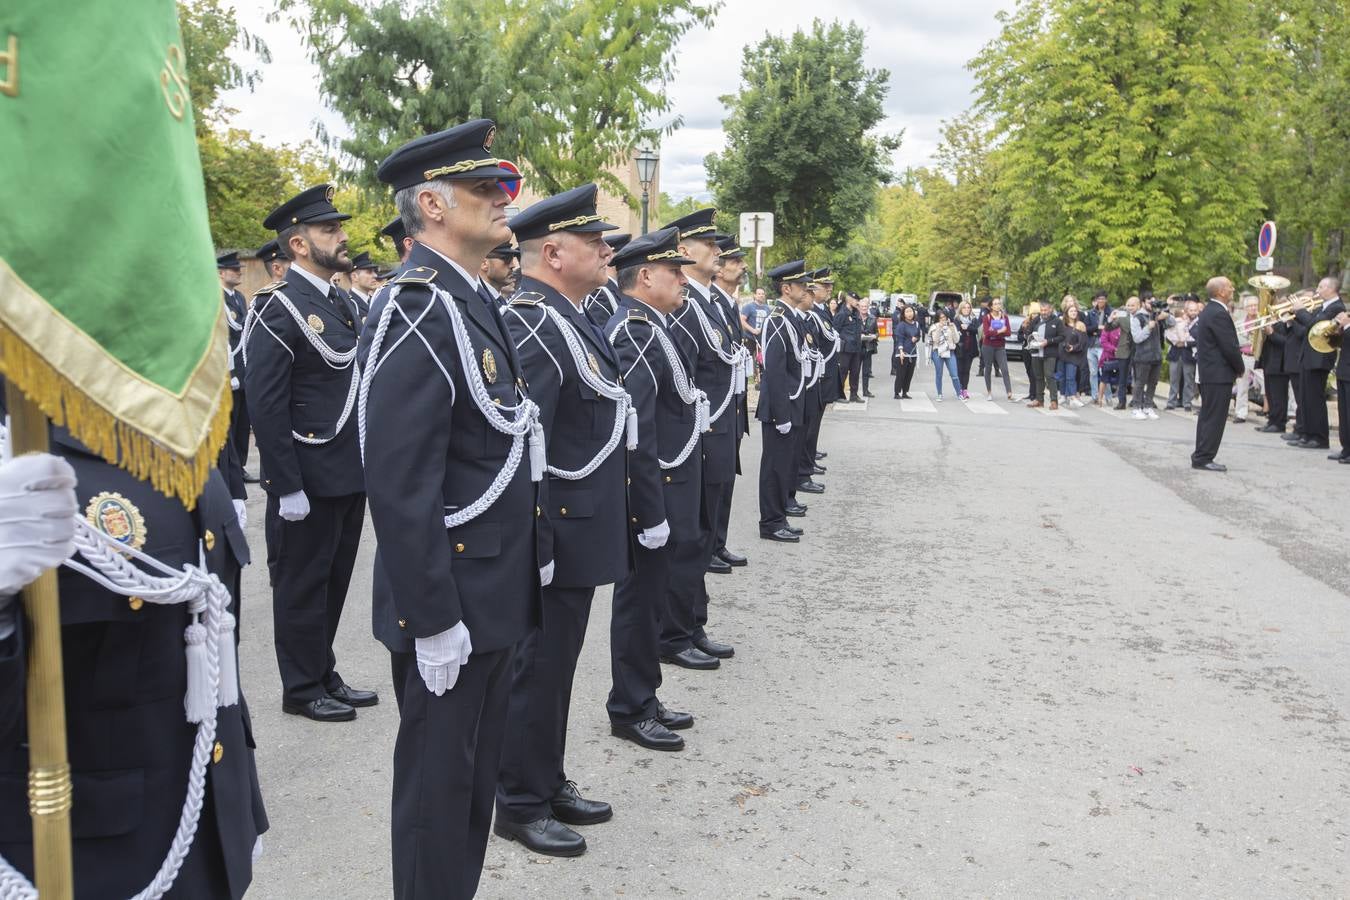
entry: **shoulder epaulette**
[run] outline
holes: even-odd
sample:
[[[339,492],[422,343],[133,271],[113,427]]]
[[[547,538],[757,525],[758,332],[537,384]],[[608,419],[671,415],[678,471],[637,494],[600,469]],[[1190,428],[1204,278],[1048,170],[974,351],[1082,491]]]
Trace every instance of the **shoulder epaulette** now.
[[[771,317],[780,317],[784,315],[784,308],[781,306],[775,306],[770,313]]]
[[[637,321],[648,322],[648,320],[644,312],[630,308],[628,311],[627,321]]]
[[[428,267],[416,267],[403,271],[395,280],[396,283],[405,284],[429,284],[437,277],[437,271]]]
[[[539,292],[521,291],[514,295],[509,301],[512,306],[539,306],[545,303],[544,296]]]
[[[255,297],[264,294],[275,292],[287,286],[287,282],[283,280],[278,280],[265,285],[254,293]]]

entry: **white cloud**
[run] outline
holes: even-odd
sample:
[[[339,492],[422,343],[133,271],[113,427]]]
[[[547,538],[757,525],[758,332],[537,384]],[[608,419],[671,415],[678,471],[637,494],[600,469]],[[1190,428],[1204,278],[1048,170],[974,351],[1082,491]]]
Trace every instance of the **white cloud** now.
[[[964,64],[998,33],[997,11],[1012,5],[1012,0],[953,0],[944,4],[923,0],[834,0],[826,8],[813,0],[728,0],[711,28],[699,28],[686,35],[678,50],[676,74],[667,90],[674,114],[682,117],[685,125],[662,143],[661,189],[672,196],[707,196],[703,157],[724,147],[720,124],[726,112],[718,97],[737,91],[743,46],[757,42],[769,31],[781,34],[810,27],[815,18],[857,21],[867,32],[867,64],[891,72],[882,131],[905,132],[904,142],[893,158],[896,171],[929,163],[938,144],[940,121],[957,116],[970,106],[973,79]],[[266,23],[266,8],[256,0],[242,0],[234,5],[240,22],[268,42],[274,58],[256,92],[234,91],[224,101],[240,111],[234,122],[273,142],[295,143],[313,136],[316,121],[337,135],[347,131],[339,116],[324,107],[318,92],[318,70],[308,59],[299,36],[284,23]]]

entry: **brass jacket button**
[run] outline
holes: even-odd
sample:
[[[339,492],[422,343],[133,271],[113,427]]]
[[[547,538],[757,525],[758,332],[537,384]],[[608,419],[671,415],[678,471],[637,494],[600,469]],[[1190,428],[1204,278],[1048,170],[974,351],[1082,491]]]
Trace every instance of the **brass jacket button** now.
[[[144,606],[144,599],[138,596],[133,596],[128,599],[128,603],[131,610],[138,611]]]
[[[560,514],[564,516],[567,515],[567,508],[565,507],[561,507],[560,510]]]
[[[462,543],[457,543],[455,546],[455,551],[461,553],[465,551],[465,545]]]
[[[219,764],[224,754],[224,748],[221,742],[217,741],[214,745],[212,753],[212,760],[214,764]]]
[[[216,542],[215,536],[212,530],[207,529],[203,536],[203,541],[207,550],[209,551],[213,550]]]

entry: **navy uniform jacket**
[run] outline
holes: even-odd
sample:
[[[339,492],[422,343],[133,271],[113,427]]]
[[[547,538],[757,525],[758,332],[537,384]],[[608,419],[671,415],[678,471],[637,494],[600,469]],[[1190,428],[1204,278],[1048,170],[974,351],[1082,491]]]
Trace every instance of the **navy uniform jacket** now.
[[[690,541],[698,539],[701,490],[701,453],[696,445],[682,465],[671,469],[661,469],[658,459],[673,461],[687,442],[695,422],[696,408],[679,397],[667,355],[654,332],[658,328],[669,336],[669,332],[654,311],[630,297],[621,294],[619,310],[604,328],[616,352],[624,383],[637,409],[639,421],[639,447],[630,454],[630,523],[635,533],[668,522],[671,541]]]
[[[669,318],[669,332],[682,353],[692,364],[690,373],[697,387],[705,392],[710,404],[710,415],[715,412],[735,386],[734,367],[723,362],[716,352],[732,353],[737,345],[732,334],[717,311],[711,297],[705,297],[694,284],[689,284],[684,305]],[[725,409],[703,436],[703,479],[711,484],[723,484],[734,480],[736,473],[736,438],[737,414],[735,397],[731,397]],[[710,340],[695,311],[695,306],[702,311],[716,335]]]
[[[764,327],[761,338],[764,349],[759,400],[755,415],[759,421],[775,425],[790,423],[796,428],[803,423],[806,392],[803,379],[804,362],[797,359],[796,352],[804,352],[805,346],[804,320],[781,304],[776,304]]]
[[[239,347],[248,311],[248,306],[243,295],[237,291],[223,291],[223,298],[229,329],[228,339],[231,359],[231,373],[239,379],[242,388],[244,377],[244,359]]]
[[[846,353],[862,353],[862,332],[863,322],[860,313],[855,309],[846,307],[834,315],[834,327],[839,336],[841,342],[840,351]]]
[[[358,332],[362,329],[369,314],[370,306],[370,298],[363,295],[355,290],[348,293],[348,298],[350,302],[354,307],[357,314],[357,320]]]
[[[1336,352],[1320,353],[1314,350],[1307,342],[1306,336],[1317,322],[1334,320],[1338,314],[1346,310],[1344,303],[1338,297],[1317,313],[1301,308],[1294,311],[1295,319],[1305,330],[1303,357],[1303,369],[1327,372],[1334,368],[1336,361]]]
[[[333,497],[361,493],[364,488],[355,405],[340,432],[333,434],[347,401],[352,375],[351,366],[335,370],[315,349],[277,297],[282,292],[315,331],[322,327],[318,338],[339,354],[356,347],[358,330],[355,312],[333,286],[327,297],[293,267],[286,279],[268,286],[255,294],[251,327],[246,346],[248,359],[246,390],[249,412],[260,458],[262,486],[270,495],[283,496],[303,490],[310,496]],[[333,437],[328,443],[310,445],[293,439],[292,432],[309,437]]]
[[[550,466],[573,472],[585,467],[606,444],[613,432],[618,403],[599,395],[581,379],[573,356],[555,322],[545,313],[549,306],[571,324],[585,353],[586,364],[593,363],[600,376],[612,384],[619,380],[618,357],[597,327],[563,295],[550,286],[527,276],[502,314],[515,345],[532,400],[540,406]],[[627,502],[626,428],[612,452],[590,475],[580,479],[567,479],[549,474],[545,514],[552,525],[555,568],[552,584],[561,587],[590,587],[617,582],[626,576],[631,568]]]
[[[746,337],[738,308],[730,296],[715,283],[711,288],[715,306],[719,309],[719,317],[726,323],[736,345],[744,346]],[[737,407],[737,420],[740,434],[749,434],[749,417],[746,394],[742,394],[734,401]],[[737,474],[740,474],[738,459]]]
[[[197,726],[185,721],[186,666],[183,629],[191,622],[185,605],[163,606],[109,592],[84,576],[62,566],[59,575],[68,752],[74,789],[71,815],[76,897],[127,897],[136,894],[152,880],[170,846],[182,809]],[[205,543],[207,567],[230,589],[250,556],[228,492],[218,473],[212,472],[193,512],[95,455],[62,429],[52,428],[52,451],[74,467],[81,512],[97,494],[116,493],[91,520],[115,536],[130,528],[144,537],[143,551],[174,568],[198,563],[199,539]],[[250,721],[244,701],[218,710],[216,741],[220,757],[207,765],[207,799],[193,844],[169,896],[187,898],[241,897],[250,883],[254,841],[268,826],[257,778]],[[25,668],[21,629],[0,644],[0,854],[31,878],[33,870],[27,795],[28,757],[24,711]],[[235,594],[230,612],[239,613]]]
[[[820,405],[823,407],[837,398],[838,393],[837,389],[839,373],[839,351],[835,348],[833,322],[828,310],[828,306],[823,304],[814,304],[811,309],[815,321],[811,323],[815,329],[815,346],[825,359],[822,364],[823,372],[817,383]]]
[[[1219,301],[1211,300],[1206,303],[1191,330],[1191,335],[1196,349],[1197,371],[1198,381],[1203,384],[1230,383],[1244,372],[1244,365],[1233,320],[1225,305]]]
[[[476,653],[511,647],[537,626],[539,619],[539,567],[552,560],[539,492],[531,478],[527,446],[518,467],[497,500],[473,520],[452,529],[444,527],[444,516],[478,500],[506,463],[513,439],[492,427],[471,397],[448,311],[432,293],[432,283],[449,294],[465,323],[474,364],[492,401],[506,407],[517,405],[526,385],[507,332],[497,310],[436,252],[416,242],[401,273],[376,294],[357,358],[364,368],[385,306],[394,306],[368,393],[365,456],[368,504],[378,543],[374,575],[372,616],[374,636],[393,652],[413,652],[413,638],[434,636],[464,621]]]
[[[583,303],[583,310],[587,318],[597,327],[603,329],[607,323],[617,310],[619,299],[622,295],[616,282],[611,278],[607,283],[588,294]]]

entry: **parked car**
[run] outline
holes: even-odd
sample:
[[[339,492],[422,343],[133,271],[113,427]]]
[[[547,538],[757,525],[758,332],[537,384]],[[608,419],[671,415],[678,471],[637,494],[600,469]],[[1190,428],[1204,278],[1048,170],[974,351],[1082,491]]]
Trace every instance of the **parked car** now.
[[[930,314],[935,314],[939,307],[949,308],[954,311],[966,297],[963,293],[951,291],[933,291],[930,296],[930,300],[927,308]]]
[[[1025,317],[1019,314],[1012,314],[1008,316],[1012,334],[1005,338],[1005,348],[1007,356],[1010,360],[1022,360],[1025,348],[1019,334],[1020,329]]]

